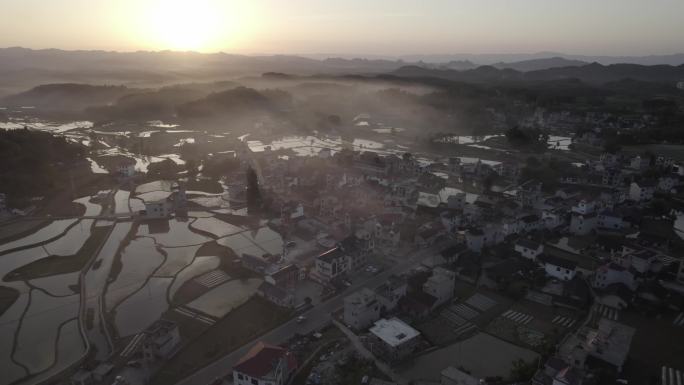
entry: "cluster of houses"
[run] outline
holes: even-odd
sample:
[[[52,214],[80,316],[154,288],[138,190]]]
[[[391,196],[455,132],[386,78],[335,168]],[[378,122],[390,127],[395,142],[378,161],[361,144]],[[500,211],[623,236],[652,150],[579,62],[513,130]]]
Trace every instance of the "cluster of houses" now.
[[[364,334],[364,342],[375,355],[391,363],[404,361],[417,351],[423,341],[421,333],[403,319],[423,319],[452,301],[457,279],[502,291],[502,282],[524,281],[524,297],[534,302],[586,311],[598,305],[621,311],[635,306],[682,311],[684,307],[684,242],[676,224],[676,215],[684,211],[684,169],[667,157],[627,156],[605,153],[597,160],[570,166],[567,173],[560,173],[553,189],[534,179],[521,180],[522,164],[515,161],[497,161],[460,157],[429,160],[408,153],[401,155],[366,152],[322,150],[317,157],[295,157],[268,150],[254,154],[263,196],[267,196],[271,211],[280,215],[272,224],[285,239],[313,239],[317,246],[313,259],[289,261],[285,245],[282,255],[240,256],[243,266],[265,277],[257,293],[280,307],[297,307],[294,293],[299,281],[308,278],[333,289],[365,267],[373,254],[388,254],[400,248],[425,248],[449,243],[422,265],[420,272],[391,276],[375,289],[365,288],[346,296],[341,319],[348,328]],[[620,372],[627,356],[634,330],[613,320],[600,319],[566,335],[555,355],[535,374],[537,384],[581,384],[588,370],[586,362],[598,359],[609,363]],[[259,344],[233,369],[234,384],[284,384],[297,365],[283,348]],[[186,202],[183,184],[161,181],[138,186],[134,196],[144,202],[146,217],[165,218]],[[467,378],[460,370],[446,368],[443,377]],[[668,209],[656,210],[659,202]],[[494,263],[483,264],[494,256]]]
[[[676,215],[684,209],[679,199],[684,189],[684,169],[668,158],[604,154],[597,160],[575,165],[558,175],[557,188],[551,190],[536,180],[519,180],[522,164],[466,158],[452,158],[430,161],[407,154],[401,156],[344,150],[317,158],[291,157],[285,161],[277,152],[260,153],[264,179],[262,185],[274,199],[274,207],[282,212],[283,223],[296,228],[312,218],[322,224],[334,242],[317,256],[309,269],[309,277],[325,284],[354,273],[365,265],[370,254],[387,252],[403,246],[428,247],[448,239],[453,245],[434,255],[420,290],[408,290],[407,276],[394,276],[374,290],[366,288],[345,297],[342,320],[349,328],[364,333],[371,351],[393,363],[410,356],[420,342],[420,333],[401,319],[425,317],[451,300],[456,279],[487,285],[482,276],[497,279],[528,279],[526,298],[540,303],[588,311],[592,304],[623,310],[636,305],[680,311],[684,305],[684,263],[677,252],[684,244],[676,226]],[[613,320],[602,319],[567,336],[558,352],[537,375],[539,383],[581,384],[587,357],[602,359],[621,371],[634,330]],[[482,268],[482,260],[495,251],[509,256],[501,266]],[[652,204],[659,200],[669,203],[670,212],[652,213]]]
[[[349,295],[344,298],[344,307],[341,318],[345,325],[356,332],[365,332],[365,343],[370,351],[380,358],[388,362],[399,362],[408,358],[419,349],[422,341],[420,332],[412,327],[397,316],[408,316],[413,319],[417,317],[425,316],[435,309],[447,303],[453,298],[456,276],[455,272],[442,267],[434,267],[418,290],[409,290],[408,276],[400,276],[392,275],[383,283],[373,290],[365,288]]]
[[[657,121],[657,117],[651,115],[638,113],[630,114],[617,114],[609,112],[600,112],[592,111],[586,112],[566,111],[552,111],[539,107],[529,116],[521,120],[520,125],[524,127],[543,127],[549,130],[563,132],[573,132],[579,130],[583,130],[582,135],[578,136],[579,142],[591,136],[583,134],[587,132],[591,133],[595,131],[583,131],[587,127],[596,127],[597,132],[603,129],[621,130],[642,129],[653,126]]]

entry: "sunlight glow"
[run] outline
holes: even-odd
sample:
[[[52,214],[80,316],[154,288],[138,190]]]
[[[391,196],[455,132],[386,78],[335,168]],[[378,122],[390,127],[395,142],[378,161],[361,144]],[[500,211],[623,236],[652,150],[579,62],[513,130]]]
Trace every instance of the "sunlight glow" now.
[[[154,49],[163,49],[187,51],[211,51],[231,46],[232,41],[238,38],[243,23],[239,16],[240,9],[234,2],[214,0],[155,0],[147,2],[146,6],[142,11],[140,30],[137,35],[144,40]]]

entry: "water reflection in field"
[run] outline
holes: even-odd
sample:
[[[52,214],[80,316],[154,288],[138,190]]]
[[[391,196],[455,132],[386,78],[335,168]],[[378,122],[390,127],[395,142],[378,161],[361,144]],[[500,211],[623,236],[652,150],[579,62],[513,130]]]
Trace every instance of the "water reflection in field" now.
[[[115,310],[115,324],[119,335],[123,337],[135,334],[141,331],[161,317],[161,316],[168,308],[167,295],[166,297],[167,290],[173,279],[172,278],[152,277],[143,287],[134,294],[123,301]]]
[[[64,232],[69,226],[78,221],[78,219],[65,219],[61,220],[57,220],[45,227],[44,227],[32,234],[17,240],[0,245],[0,253],[6,251],[13,249],[47,241],[58,236]]]

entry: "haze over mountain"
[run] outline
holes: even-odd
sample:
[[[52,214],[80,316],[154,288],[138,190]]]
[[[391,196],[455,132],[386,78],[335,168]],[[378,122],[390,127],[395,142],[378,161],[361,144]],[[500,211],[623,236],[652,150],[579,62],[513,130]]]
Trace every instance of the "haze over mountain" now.
[[[518,71],[524,72],[542,70],[551,68],[570,67],[582,66],[588,64],[587,62],[578,60],[572,60],[559,57],[550,57],[552,58],[533,59],[516,62],[507,63],[503,62],[493,64],[494,67],[501,69],[512,69]]]
[[[642,81],[664,83],[670,83],[674,89],[676,83],[684,79],[684,65],[675,66],[665,65],[646,66],[634,64],[622,64],[602,65],[598,63],[593,63],[588,65],[551,68],[525,72],[519,71],[509,68],[497,68],[493,66],[483,66],[470,70],[460,71],[445,69],[433,69],[416,66],[406,66],[394,71],[393,75],[408,78],[434,78],[466,82],[503,82],[526,81],[549,81],[569,79],[574,79],[588,83],[601,84],[628,79]]]
[[[190,52],[161,51],[157,52],[69,51],[54,49],[36,50],[15,47],[0,49],[0,96],[21,92],[39,85],[51,83],[87,83],[141,86],[158,86],[182,82],[223,80],[231,77],[269,72],[278,72],[301,75],[320,74],[374,74],[391,72],[409,64],[429,69],[443,68],[453,70],[465,70],[474,69],[482,65],[492,65],[500,69],[513,69],[517,71],[533,71],[559,67],[579,66],[591,62],[597,62],[605,65],[624,62],[647,65],[660,64],[679,65],[684,63],[684,54],[641,57],[594,57],[551,53],[488,55],[470,55],[464,54],[450,55],[406,56],[398,58],[314,57],[278,55],[251,56],[222,53],[205,54]]]

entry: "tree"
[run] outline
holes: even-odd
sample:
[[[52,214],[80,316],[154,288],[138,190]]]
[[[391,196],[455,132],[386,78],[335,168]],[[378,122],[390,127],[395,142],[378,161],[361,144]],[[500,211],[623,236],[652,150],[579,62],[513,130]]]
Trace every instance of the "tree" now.
[[[198,168],[196,162],[192,159],[190,159],[186,161],[186,169],[188,173],[189,176],[193,176],[193,177],[197,174],[198,170]]]
[[[523,359],[518,359],[513,362],[513,364],[510,375],[512,380],[517,381],[527,381],[531,379],[534,375],[536,371],[537,367],[534,363],[526,363]]]
[[[178,165],[173,161],[169,159],[165,159],[164,161],[151,163],[148,167],[147,175],[164,179],[173,179],[179,171],[181,171],[182,167]]]
[[[337,115],[329,115],[327,119],[330,124],[334,126],[340,126],[342,122],[342,119]]]
[[[494,172],[490,172],[483,180],[482,182],[483,192],[487,192],[491,191],[491,189],[496,179],[496,175]]]
[[[604,151],[605,151],[612,154],[616,154],[620,152],[621,150],[621,146],[617,140],[613,138],[606,140],[604,146]]]
[[[262,203],[262,199],[259,188],[259,184],[257,175],[253,168],[249,167],[246,172],[247,188],[246,195],[248,210],[252,210],[259,209]]]

